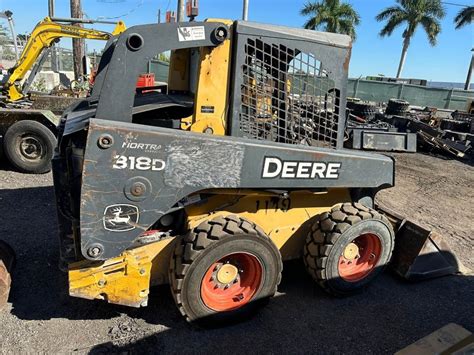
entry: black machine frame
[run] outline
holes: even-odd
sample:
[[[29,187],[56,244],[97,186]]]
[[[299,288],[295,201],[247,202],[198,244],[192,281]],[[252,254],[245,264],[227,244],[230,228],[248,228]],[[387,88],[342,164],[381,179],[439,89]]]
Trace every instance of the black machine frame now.
[[[205,190],[234,189],[326,191],[330,189],[349,189],[354,192],[355,200],[371,201],[377,190],[394,185],[394,163],[390,157],[342,149],[347,73],[351,47],[349,37],[281,27],[254,24],[236,21],[232,35],[229,26],[218,22],[195,22],[186,25],[204,29],[201,39],[181,41],[179,33],[184,25],[177,23],[146,25],[132,27],[108,43],[92,95],[66,112],[61,123],[58,151],[53,162],[53,167],[62,241],[73,239],[77,250],[76,257],[92,260],[105,260],[119,255],[133,244],[141,234],[155,224],[164,215],[179,208],[181,201],[191,195]],[[337,119],[335,132],[327,147],[304,145],[298,139],[293,142],[252,139],[241,132],[242,80],[239,69],[245,61],[242,46],[252,37],[263,37],[273,44],[279,43],[287,47],[298,43],[299,50],[314,54],[334,82],[331,92],[319,94],[318,116],[327,105],[332,105],[331,119]],[[230,136],[218,136],[132,123],[136,80],[143,65],[157,53],[174,49],[219,46],[230,34],[234,40],[234,53],[232,97],[228,118]],[[132,211],[128,222],[133,228],[113,229],[105,222],[115,220],[108,213],[117,204]],[[283,104],[275,119],[279,120],[290,111]],[[284,88],[279,93],[290,92]],[[117,217],[115,221],[120,224],[121,219]],[[334,98],[328,101],[328,95]]]

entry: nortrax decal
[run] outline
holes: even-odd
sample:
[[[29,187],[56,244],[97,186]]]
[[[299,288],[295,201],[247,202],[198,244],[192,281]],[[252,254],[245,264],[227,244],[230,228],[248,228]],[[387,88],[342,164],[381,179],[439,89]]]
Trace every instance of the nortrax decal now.
[[[317,178],[322,179],[338,179],[341,166],[341,163],[331,162],[319,162],[297,161],[283,161],[276,157],[265,157],[262,174],[262,178],[305,179],[313,179]]]
[[[161,149],[162,147],[161,145],[148,143],[132,142],[123,142],[122,144],[122,148],[131,149],[136,149],[148,151],[156,151]]]

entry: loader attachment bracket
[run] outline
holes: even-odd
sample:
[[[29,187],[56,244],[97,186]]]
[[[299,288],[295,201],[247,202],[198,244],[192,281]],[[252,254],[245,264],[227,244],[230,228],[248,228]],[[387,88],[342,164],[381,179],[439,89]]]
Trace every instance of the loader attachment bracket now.
[[[391,263],[392,269],[400,276],[410,281],[419,281],[447,275],[467,272],[467,270],[461,263],[444,239],[442,235],[438,233],[425,228],[387,209],[378,206],[378,210],[385,214],[392,224],[396,233],[395,240],[395,247]]]

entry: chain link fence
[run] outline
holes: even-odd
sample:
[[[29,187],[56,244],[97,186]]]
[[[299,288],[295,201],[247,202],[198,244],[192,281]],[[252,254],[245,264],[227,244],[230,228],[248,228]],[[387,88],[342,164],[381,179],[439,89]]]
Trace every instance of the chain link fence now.
[[[399,83],[394,83],[357,79],[348,79],[348,97],[356,97],[364,100],[376,102],[387,102],[393,98],[402,99],[408,101],[411,105],[435,107],[440,109],[461,110],[466,110],[469,101],[474,99],[474,90],[450,89],[445,89],[414,85]]]

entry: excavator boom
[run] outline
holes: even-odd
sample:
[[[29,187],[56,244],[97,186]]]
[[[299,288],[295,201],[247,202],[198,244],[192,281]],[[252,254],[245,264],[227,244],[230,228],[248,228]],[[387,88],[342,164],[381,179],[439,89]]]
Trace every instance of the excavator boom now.
[[[48,16],[45,19],[38,23],[32,32],[15,66],[11,69],[10,74],[3,90],[7,97],[7,101],[12,102],[22,99],[24,96],[21,89],[16,84],[22,80],[38,59],[43,50],[50,47],[54,43],[62,37],[98,40],[106,40],[125,31],[126,27],[122,21],[117,22],[115,29],[110,33],[108,32],[85,28],[75,25],[64,24],[52,21]]]

